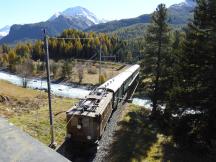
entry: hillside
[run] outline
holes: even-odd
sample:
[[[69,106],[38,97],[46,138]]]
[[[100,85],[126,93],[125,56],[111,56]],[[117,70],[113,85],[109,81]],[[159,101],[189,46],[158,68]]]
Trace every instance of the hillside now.
[[[82,30],[93,24],[90,20],[82,18],[72,17],[74,18],[68,18],[63,16],[59,16],[59,17],[51,21],[42,22],[34,24],[18,25],[13,25],[8,35],[0,40],[0,44],[3,43],[14,43],[20,41],[36,39],[41,39],[43,35],[42,30],[44,28],[46,28],[48,33],[48,34],[52,36],[57,35],[65,30],[70,28]]]
[[[127,40],[137,38],[143,38],[145,32],[147,27],[148,23],[139,23],[141,24],[130,25],[132,26],[123,27],[111,32],[109,32],[110,35],[114,35],[119,36],[117,37],[123,40]]]
[[[169,7],[168,10],[168,23],[170,23],[172,25],[184,25],[188,23],[189,19],[192,19],[193,15],[193,10],[196,4],[195,3],[193,0],[186,0],[186,1],[179,4],[175,4]],[[132,25],[150,23],[151,18],[151,14],[145,14],[138,17],[129,19],[125,19],[117,21],[112,21],[105,23],[100,24],[89,27],[86,31],[103,32],[112,32],[121,28],[128,27]]]
[[[115,30],[111,32],[108,32],[108,35],[112,36],[116,36],[121,39],[124,40],[132,40],[133,42],[133,39],[139,39],[139,38],[143,39],[144,37],[145,32],[149,23],[138,23],[140,24],[136,24],[129,26],[120,28]],[[182,30],[182,27],[186,26],[186,24],[182,24],[176,25],[170,24],[171,27],[176,30]]]

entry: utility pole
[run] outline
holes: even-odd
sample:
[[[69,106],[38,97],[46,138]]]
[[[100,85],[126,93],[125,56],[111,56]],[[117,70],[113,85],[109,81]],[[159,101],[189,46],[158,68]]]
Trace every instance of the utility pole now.
[[[49,58],[49,52],[48,41],[48,37],[46,33],[46,29],[43,30],[44,34],[44,42],[46,54],[46,62],[47,76],[47,80],[48,92],[48,96],[49,110],[50,126],[51,141],[49,145],[49,147],[55,149],[56,147],[56,145],[54,137],[53,119],[52,107],[51,98],[51,94],[50,79],[50,73]]]
[[[100,54],[99,58],[100,56],[99,61],[99,84],[101,84],[101,53],[102,49],[101,44],[100,42],[100,50],[99,54],[100,52],[99,56]]]

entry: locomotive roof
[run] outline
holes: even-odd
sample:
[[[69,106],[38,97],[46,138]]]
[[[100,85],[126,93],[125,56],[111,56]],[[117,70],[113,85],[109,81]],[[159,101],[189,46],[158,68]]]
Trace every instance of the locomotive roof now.
[[[112,93],[110,92],[106,92],[105,96],[103,96],[103,97],[96,94],[91,94],[84,100],[82,105],[76,105],[67,111],[67,114],[72,115],[78,115],[85,116],[94,117],[103,113],[108,104],[111,102],[112,98]],[[90,109],[95,106],[95,110],[93,111]],[[84,106],[85,108],[86,106],[87,110],[82,110]],[[89,108],[90,110],[87,109]]]
[[[112,91],[115,92],[121,87],[124,82],[125,81],[138,69],[140,68],[140,65],[134,65],[132,66],[123,72],[114,77],[115,78],[110,79],[100,86],[97,88],[104,88]]]
[[[110,90],[114,92],[115,92],[121,87],[125,80],[127,80],[136,70],[140,68],[140,66],[138,65],[134,65],[132,66],[123,72],[111,79],[110,79],[100,86],[94,91],[92,92],[83,100],[77,105],[73,107],[67,111],[67,114],[72,115],[77,115],[94,117],[103,113],[105,109],[112,99],[112,93],[106,90]],[[105,97],[104,95],[105,93]]]

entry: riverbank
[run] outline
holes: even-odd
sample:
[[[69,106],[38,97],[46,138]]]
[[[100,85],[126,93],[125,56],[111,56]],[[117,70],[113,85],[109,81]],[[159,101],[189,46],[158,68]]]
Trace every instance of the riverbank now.
[[[80,86],[76,85],[67,83],[58,83],[60,84],[51,83],[51,90],[52,94],[63,97],[76,98],[83,98],[87,95],[88,95],[92,87],[90,87],[79,85]],[[19,76],[5,72],[6,71],[0,71],[0,80],[8,81],[9,82],[16,85],[21,86],[23,85],[23,78]],[[29,88],[41,90],[47,90],[47,82],[45,79],[35,78],[28,78],[27,87]]]
[[[128,68],[128,65],[120,63],[112,62],[101,62],[101,65],[98,61],[90,60],[86,60],[77,59],[73,60],[68,60],[70,61],[60,60],[58,61],[50,60],[50,72],[51,80],[55,83],[61,83],[63,82],[67,84],[90,86],[98,86],[99,84],[99,69],[101,69],[101,74],[103,78],[103,80],[107,80],[114,77],[122,71]],[[28,77],[37,78],[46,78],[46,74],[45,63],[40,61],[33,61],[31,60],[28,65],[24,63],[21,65],[16,65],[12,68],[6,67],[4,68],[0,67],[1,71],[4,69],[4,71],[10,74],[23,75],[27,75]]]
[[[86,86],[77,84],[65,83],[64,82],[60,83],[52,82],[51,85],[51,90],[52,94],[63,97],[74,98],[80,99],[85,97],[85,96],[89,94],[89,92],[95,88],[97,86]],[[29,88],[41,90],[47,90],[47,83],[45,77],[44,79],[36,78],[29,78],[28,80],[27,87]],[[16,85],[21,86],[22,86],[22,78],[16,75],[8,73],[9,72],[4,71],[0,71],[0,80],[4,80]],[[151,109],[151,102],[149,101],[150,100],[145,98],[141,99],[136,97],[136,98],[133,99],[132,103],[139,106],[143,106],[149,109]]]

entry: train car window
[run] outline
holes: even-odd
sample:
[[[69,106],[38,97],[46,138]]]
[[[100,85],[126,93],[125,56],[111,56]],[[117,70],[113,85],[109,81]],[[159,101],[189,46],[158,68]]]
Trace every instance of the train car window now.
[[[120,87],[119,98],[123,98],[123,91],[124,87],[123,89],[124,86],[123,85]]]

